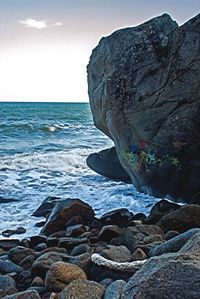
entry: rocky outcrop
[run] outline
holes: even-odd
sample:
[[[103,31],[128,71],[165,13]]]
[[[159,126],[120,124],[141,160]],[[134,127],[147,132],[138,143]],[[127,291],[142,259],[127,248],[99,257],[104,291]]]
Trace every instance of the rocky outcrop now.
[[[168,15],[164,14],[136,27],[118,30],[106,38],[102,38],[98,46],[93,50],[88,67],[88,82],[90,103],[95,125],[114,141],[120,163],[131,178],[134,185],[140,190],[158,196],[169,194],[175,198],[182,198],[191,202],[200,202],[200,120],[199,116],[200,110],[200,14],[180,27]],[[93,170],[96,165],[90,165]],[[98,163],[97,172],[100,172]],[[104,170],[100,169],[103,175]]]

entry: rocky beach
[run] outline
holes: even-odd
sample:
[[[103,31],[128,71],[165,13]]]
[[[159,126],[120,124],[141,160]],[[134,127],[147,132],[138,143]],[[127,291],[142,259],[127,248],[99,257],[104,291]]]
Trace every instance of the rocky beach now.
[[[40,233],[27,237],[22,237],[26,230],[22,227],[4,230],[0,242],[0,298],[9,299],[163,299],[200,299],[200,123],[200,14],[179,27],[168,14],[164,14],[136,27],[119,30],[101,40],[98,46],[93,50],[88,67],[88,80],[90,103],[95,125],[114,142],[114,147],[95,153],[91,149],[87,159],[87,165],[96,172],[110,179],[131,184],[142,194],[160,197],[144,209],[128,207],[115,208],[99,215],[92,205],[82,198],[75,183],[72,198],[62,190],[62,196],[51,194],[33,210],[32,216],[39,220],[36,225],[40,229]],[[0,197],[0,205],[16,204],[11,198]]]
[[[166,200],[162,200],[155,204],[147,217],[141,213],[134,214],[127,209],[118,209],[107,213],[97,218],[91,206],[78,199],[48,197],[34,213],[36,217],[46,217],[46,221],[39,234],[26,239],[8,238],[0,239],[0,298],[13,299],[19,299],[28,298],[37,299],[41,298],[62,299],[78,298],[83,299],[113,299],[120,298],[124,299],[143,298],[180,298],[186,299],[191,298],[198,299],[200,292],[199,284],[200,274],[200,206],[192,204],[182,206]]]

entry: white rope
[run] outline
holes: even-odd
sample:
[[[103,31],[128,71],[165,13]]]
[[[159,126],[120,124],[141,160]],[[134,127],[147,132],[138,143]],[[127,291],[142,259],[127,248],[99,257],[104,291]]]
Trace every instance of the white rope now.
[[[133,272],[138,270],[147,260],[147,259],[141,261],[125,262],[117,262],[110,260],[107,259],[98,254],[92,254],[91,259],[93,263],[110,269],[125,272]]]

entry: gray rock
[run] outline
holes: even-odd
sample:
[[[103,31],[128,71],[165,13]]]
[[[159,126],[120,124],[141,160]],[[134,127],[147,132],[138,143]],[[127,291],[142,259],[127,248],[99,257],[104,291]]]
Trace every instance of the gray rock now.
[[[8,275],[0,275],[0,283],[1,299],[3,296],[10,295],[17,292],[15,280],[11,277]]]
[[[198,299],[200,292],[200,286],[199,282],[200,278],[200,260],[196,260],[192,257],[188,255],[178,256],[174,254],[167,254],[162,256],[158,257],[151,258],[140,270],[135,273],[126,285],[123,290],[122,299],[134,299],[138,298],[143,299],[159,299],[161,298],[166,299],[170,298],[171,299]]]
[[[17,265],[10,261],[6,260],[4,260],[0,259],[0,273],[3,274],[8,274],[13,272],[18,273],[22,272],[23,270],[23,268]]]
[[[107,287],[105,292],[104,299],[120,299],[122,294],[122,291],[124,287],[126,284],[127,283],[123,280],[116,280]]]
[[[159,196],[168,194],[176,198],[183,198],[189,201],[200,202],[199,190],[200,180],[200,122],[199,118],[200,108],[200,93],[199,89],[200,79],[200,14],[179,27],[166,13],[139,26],[119,30],[107,37],[101,39],[98,46],[93,50],[88,67],[88,84],[90,103],[95,125],[103,132],[114,141],[118,157],[122,166],[131,178],[133,183],[139,190]]]
[[[6,251],[10,250],[12,248],[17,246],[18,244],[19,246],[20,241],[17,239],[3,239],[1,240],[0,241],[0,248]]]
[[[149,253],[149,257],[151,257],[161,255],[165,253],[176,252],[180,250],[183,246],[193,235],[200,234],[200,229],[198,228],[194,228],[169,240],[151,249]]]
[[[88,253],[91,252],[91,248],[90,245],[86,244],[83,244],[79,245],[73,248],[73,249],[70,254],[72,256],[76,256],[80,255],[84,253]]]
[[[111,147],[113,148],[106,149],[101,151],[97,153],[90,154],[87,158],[86,161],[88,166],[94,171],[104,176],[112,179],[128,183],[132,182],[129,176],[123,168],[120,163],[117,155],[115,147]]]
[[[101,256],[110,260],[120,262],[127,262],[131,260],[131,252],[124,246],[117,246],[109,245],[101,252]]]
[[[4,299],[41,299],[41,298],[38,293],[37,291],[33,290],[26,290],[28,291],[21,292],[11,295],[4,297]]]

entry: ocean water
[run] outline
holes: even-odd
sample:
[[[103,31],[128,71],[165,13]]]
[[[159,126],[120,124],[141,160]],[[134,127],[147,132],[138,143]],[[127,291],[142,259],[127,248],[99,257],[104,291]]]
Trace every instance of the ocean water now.
[[[135,189],[132,185],[113,181],[98,175],[88,168],[85,161],[88,154],[112,146],[112,141],[99,131],[95,127],[92,120],[89,104],[85,103],[8,103],[0,102],[0,196],[17,199],[17,202],[6,204],[0,204],[0,235],[4,229],[12,229],[18,226],[24,226],[27,231],[23,237],[38,233],[40,229],[35,227],[35,223],[43,219],[30,216],[33,212],[48,195],[76,198],[80,198],[93,206],[97,216],[116,208],[125,207],[129,208],[132,212],[143,212],[147,213],[151,207],[158,199],[138,192]]]

